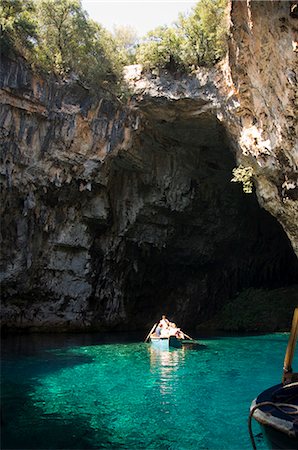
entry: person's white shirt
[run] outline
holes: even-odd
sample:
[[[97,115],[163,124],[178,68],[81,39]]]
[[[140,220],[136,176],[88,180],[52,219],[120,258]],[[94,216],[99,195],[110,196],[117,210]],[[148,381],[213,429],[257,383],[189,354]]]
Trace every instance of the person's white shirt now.
[[[161,329],[160,337],[163,338],[168,338],[169,336],[169,330],[163,327]]]

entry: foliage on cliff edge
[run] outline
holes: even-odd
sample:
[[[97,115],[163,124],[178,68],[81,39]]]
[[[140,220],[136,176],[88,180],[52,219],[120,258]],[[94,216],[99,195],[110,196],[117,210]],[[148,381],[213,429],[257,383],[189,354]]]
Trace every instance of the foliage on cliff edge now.
[[[83,9],[80,0],[0,0],[0,47],[3,54],[19,54],[26,58],[35,68],[64,77],[74,77],[95,90],[99,87],[112,87],[115,93],[121,91],[123,67],[128,64],[137,63],[143,64],[145,69],[164,68],[174,72],[179,71],[186,72],[199,65],[213,65],[225,54],[225,23],[226,0],[200,0],[189,15],[181,15],[173,26],[157,28],[139,41],[133,30],[128,27],[118,27],[112,34],[95,21],[91,20]]]
[[[117,50],[117,41],[110,33],[97,23],[88,18],[87,14],[82,8],[80,0],[2,0],[0,7],[0,21],[1,33],[0,38],[1,52],[9,55],[16,54],[22,55],[34,67],[47,73],[53,73],[62,77],[75,77],[90,87],[97,88],[101,86],[114,85],[114,87],[121,82],[123,65],[128,62],[121,52]]]
[[[163,68],[173,71],[187,72],[198,66],[211,66],[220,60],[226,52],[227,30],[227,0],[200,0],[192,10],[189,15],[180,15],[177,21],[170,27],[159,27],[147,34],[138,47],[136,53],[137,62],[142,64],[146,69]]]

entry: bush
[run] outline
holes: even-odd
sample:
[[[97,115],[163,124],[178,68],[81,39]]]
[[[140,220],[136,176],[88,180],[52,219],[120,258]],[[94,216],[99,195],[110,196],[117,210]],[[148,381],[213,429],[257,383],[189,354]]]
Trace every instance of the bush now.
[[[180,33],[178,29],[173,27],[168,28],[166,27],[159,27],[152,31],[149,32],[137,49],[136,54],[136,61],[148,69],[159,68],[157,67],[168,69],[172,71],[182,70],[185,71],[186,67],[183,60],[184,48],[185,43],[184,38]]]
[[[246,166],[239,165],[238,167],[233,169],[233,172],[232,170],[234,177],[230,180],[233,182],[241,182],[243,186],[243,191],[246,193],[252,193],[253,187],[253,183],[252,179],[253,175],[254,172],[252,167],[250,166]]]
[[[188,16],[180,15],[178,21],[171,27],[159,27],[147,34],[139,46],[136,53],[136,58],[137,62],[143,64],[146,69],[163,68],[173,71],[188,71],[198,66],[211,66],[220,60],[224,55],[226,51],[226,31],[227,27],[226,18],[226,6],[227,0],[200,0],[193,9],[192,13]]]

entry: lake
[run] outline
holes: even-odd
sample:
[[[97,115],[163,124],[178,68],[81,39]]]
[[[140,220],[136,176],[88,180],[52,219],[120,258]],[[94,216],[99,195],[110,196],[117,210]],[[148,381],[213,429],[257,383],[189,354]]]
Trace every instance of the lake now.
[[[200,337],[201,347],[192,347],[161,352],[142,342],[143,335],[118,333],[112,334],[57,335],[53,334],[9,335],[2,339],[2,449],[153,449],[184,450],[193,449],[228,450],[251,449],[247,423],[251,401],[264,389],[280,382],[288,334],[275,334],[255,336],[226,336]],[[266,449],[258,424],[254,421],[253,428],[258,449]]]

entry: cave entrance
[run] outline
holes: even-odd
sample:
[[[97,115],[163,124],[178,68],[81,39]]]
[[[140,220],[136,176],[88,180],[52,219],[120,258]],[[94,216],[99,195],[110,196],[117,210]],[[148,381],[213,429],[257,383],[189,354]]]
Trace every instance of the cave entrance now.
[[[241,184],[231,183],[232,171],[236,162],[223,126],[211,112],[194,118],[164,120],[160,117],[151,118],[144,132],[140,134],[129,155],[121,154],[121,160],[115,160],[115,172],[121,191],[113,187],[115,196],[124,205],[121,214],[128,216],[119,220],[126,223],[124,239],[125,257],[130,263],[131,270],[126,269],[124,288],[128,320],[130,324],[133,316],[135,327],[141,327],[155,321],[161,313],[169,314],[182,326],[193,328],[199,323],[208,319],[236,294],[248,288],[273,288],[290,285],[297,280],[298,264],[288,239],[279,223],[259,206],[255,194],[244,194]],[[138,167],[129,163],[133,160],[138,162]]]

